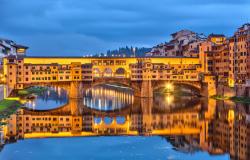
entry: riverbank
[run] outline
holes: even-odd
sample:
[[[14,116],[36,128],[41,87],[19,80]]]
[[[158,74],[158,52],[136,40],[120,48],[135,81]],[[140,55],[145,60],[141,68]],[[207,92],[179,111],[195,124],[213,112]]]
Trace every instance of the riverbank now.
[[[4,99],[0,101],[0,119],[2,119],[7,117],[14,113],[18,108],[22,106],[22,105],[18,100],[12,99]]]
[[[249,104],[250,104],[250,98],[248,97],[239,97],[233,96],[235,97],[230,97],[217,95],[210,97],[216,100],[230,100],[236,103]]]

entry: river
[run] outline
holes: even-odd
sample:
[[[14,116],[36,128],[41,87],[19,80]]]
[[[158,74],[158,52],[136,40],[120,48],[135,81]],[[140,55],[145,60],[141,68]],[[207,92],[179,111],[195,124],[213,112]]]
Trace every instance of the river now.
[[[202,159],[211,160],[228,160],[233,157],[235,159],[249,159],[249,140],[248,138],[250,117],[249,110],[249,106],[238,104],[228,101],[216,101],[212,99],[205,99],[194,96],[180,96],[173,94],[155,94],[154,99],[143,99],[133,96],[133,91],[125,87],[109,85],[104,85],[91,88],[86,90],[82,99],[68,99],[66,91],[59,88],[50,88],[37,96],[35,100],[26,101],[25,108],[19,109],[18,114],[12,115],[8,121],[5,132],[5,137],[6,143],[0,153],[0,159],[17,160],[33,159],[42,160],[42,159],[51,160],[59,159],[64,160],[92,159],[96,160],[101,159],[141,159],[194,160],[198,160]],[[243,132],[237,132],[240,128]]]

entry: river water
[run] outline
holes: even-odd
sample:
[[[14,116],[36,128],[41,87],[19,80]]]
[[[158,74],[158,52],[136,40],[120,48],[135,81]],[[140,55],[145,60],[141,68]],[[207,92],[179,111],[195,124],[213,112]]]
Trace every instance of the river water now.
[[[8,121],[5,132],[5,137],[6,143],[3,147],[0,153],[0,160],[30,160],[52,160],[59,159],[63,160],[98,159],[139,159],[196,160],[218,160],[241,159],[246,160],[250,159],[249,142],[249,135],[250,110],[248,105],[235,104],[229,101],[217,101],[210,99],[204,99],[193,96],[181,96],[170,94],[155,94],[154,99],[142,99],[133,96],[133,91],[125,87],[110,85],[101,85],[86,90],[82,99],[68,99],[67,94],[63,89],[57,88],[50,88],[37,96],[36,100],[29,100],[25,105],[26,107],[19,110],[17,114],[12,115]]]

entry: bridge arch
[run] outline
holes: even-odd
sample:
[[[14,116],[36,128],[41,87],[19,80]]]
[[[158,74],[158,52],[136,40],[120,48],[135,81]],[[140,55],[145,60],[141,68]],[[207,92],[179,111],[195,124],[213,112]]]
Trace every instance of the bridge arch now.
[[[115,73],[115,77],[119,78],[123,78],[126,77],[126,70],[124,68],[120,67],[121,68],[116,69]]]
[[[170,83],[171,84],[174,86],[186,87],[184,88],[189,89],[193,91],[198,95],[202,94],[201,93],[201,84],[200,82],[196,82],[180,81],[156,81],[158,82],[154,82],[152,86],[153,91],[155,91],[161,88],[167,87],[165,86]]]
[[[93,76],[94,78],[98,78],[101,77],[101,72],[99,68],[94,68],[93,71]]]
[[[98,78],[93,80],[93,81],[89,87],[92,87],[105,84],[112,84],[119,85],[125,87],[131,88],[134,92],[139,91],[140,91],[141,87],[140,83],[130,82],[132,81],[128,78],[113,78],[105,77],[107,78],[103,77],[105,78],[100,78],[100,79]]]

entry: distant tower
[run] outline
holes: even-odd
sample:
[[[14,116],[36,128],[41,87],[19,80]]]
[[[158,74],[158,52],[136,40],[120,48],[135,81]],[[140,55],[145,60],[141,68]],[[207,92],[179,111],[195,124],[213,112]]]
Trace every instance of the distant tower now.
[[[136,53],[136,48],[134,46],[132,49],[133,52],[133,56],[136,57],[135,51]]]

